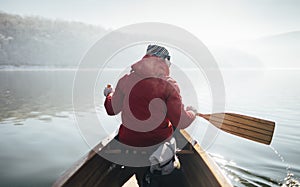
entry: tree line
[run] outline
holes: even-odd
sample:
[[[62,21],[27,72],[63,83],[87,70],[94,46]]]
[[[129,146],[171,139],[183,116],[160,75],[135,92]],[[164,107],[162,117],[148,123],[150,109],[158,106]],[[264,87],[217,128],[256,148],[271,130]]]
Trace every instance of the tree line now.
[[[39,17],[13,15],[1,12],[0,13],[0,65],[11,66],[73,66],[77,65],[87,49],[99,38],[107,32],[106,30],[100,27],[85,24],[78,22],[71,22],[59,20],[52,20]]]

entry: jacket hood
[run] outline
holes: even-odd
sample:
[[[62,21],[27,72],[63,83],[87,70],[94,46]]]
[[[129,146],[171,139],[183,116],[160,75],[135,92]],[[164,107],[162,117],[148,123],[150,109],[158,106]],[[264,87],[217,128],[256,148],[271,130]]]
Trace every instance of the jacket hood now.
[[[162,59],[158,57],[145,55],[142,59],[131,66],[132,70],[133,71],[138,74],[142,76],[157,77],[164,77],[169,76],[169,68],[168,66],[163,59]]]

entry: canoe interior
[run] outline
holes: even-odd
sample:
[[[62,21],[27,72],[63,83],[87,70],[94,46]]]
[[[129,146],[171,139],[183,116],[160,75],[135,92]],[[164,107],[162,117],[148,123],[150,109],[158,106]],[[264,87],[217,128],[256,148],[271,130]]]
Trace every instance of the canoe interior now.
[[[126,170],[121,166],[113,163],[103,158],[92,150],[59,178],[54,184],[55,187],[62,186],[68,187],[85,186],[102,186],[119,187],[132,177],[132,175],[125,175]],[[178,146],[184,145],[184,147],[178,155],[184,175],[191,187],[197,186],[200,187],[215,186],[213,187],[222,186],[233,186],[228,181],[228,180],[221,172],[219,168],[205,152],[201,148],[198,144],[192,145],[192,140],[187,131],[181,130],[180,133],[176,133],[176,138]],[[96,150],[103,151],[109,147],[109,143],[113,136],[108,138],[97,146],[96,145]]]

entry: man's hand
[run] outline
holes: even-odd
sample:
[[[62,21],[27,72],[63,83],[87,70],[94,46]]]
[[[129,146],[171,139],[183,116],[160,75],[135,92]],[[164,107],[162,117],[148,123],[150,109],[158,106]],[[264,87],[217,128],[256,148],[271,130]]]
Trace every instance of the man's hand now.
[[[196,108],[195,110],[195,108],[191,106],[187,106],[186,109],[186,111],[193,111],[196,115],[198,113],[197,110]]]
[[[105,98],[106,97],[111,93],[113,92],[113,89],[111,85],[109,83],[105,88],[103,93],[104,93]]]

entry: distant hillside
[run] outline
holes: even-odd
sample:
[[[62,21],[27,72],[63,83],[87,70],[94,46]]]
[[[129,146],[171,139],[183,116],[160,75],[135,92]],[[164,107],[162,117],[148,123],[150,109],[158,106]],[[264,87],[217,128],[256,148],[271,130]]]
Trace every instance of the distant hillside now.
[[[72,66],[77,65],[79,61],[90,46],[94,42],[101,36],[105,34],[107,31],[100,27],[92,26],[77,22],[69,22],[58,20],[53,20],[37,17],[23,17],[16,15],[12,15],[0,12],[0,65],[23,66],[23,65],[38,66]]]
[[[257,56],[265,65],[271,68],[300,68],[300,55],[299,51],[300,47],[300,31],[293,31],[295,32],[290,32],[264,37],[253,41],[245,42],[241,45],[241,49],[242,49]]]
[[[275,35],[264,37],[260,39],[260,43],[261,42],[272,44],[278,45],[279,44],[287,44],[291,45],[296,44],[300,45],[299,40],[300,42],[300,31],[294,31],[292,32],[288,32]]]
[[[210,50],[216,60],[217,61],[220,68],[235,69],[243,69],[260,68],[264,68],[264,66],[262,62],[256,56],[252,54],[236,48],[226,47],[212,47]]]

